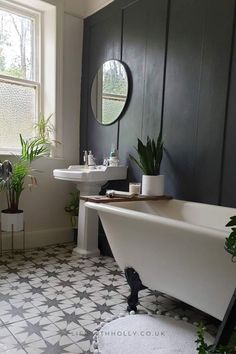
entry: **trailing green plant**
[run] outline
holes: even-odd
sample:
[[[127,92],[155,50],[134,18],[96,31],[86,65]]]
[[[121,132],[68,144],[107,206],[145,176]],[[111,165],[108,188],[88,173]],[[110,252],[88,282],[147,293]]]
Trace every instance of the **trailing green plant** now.
[[[228,354],[235,353],[235,348],[227,346],[227,347],[223,346],[219,346],[216,349],[214,345],[207,345],[204,338],[204,333],[205,329],[203,325],[201,323],[198,327],[197,331],[197,335],[198,337],[196,341],[197,345],[197,349],[199,354],[208,354],[212,353],[216,354],[219,353]],[[236,226],[236,216],[232,216],[231,218],[230,216],[230,220],[226,225],[226,227],[231,227],[232,231],[225,241],[225,250],[232,255],[232,261],[235,262],[236,252]]]
[[[68,203],[65,207],[65,211],[70,214],[70,217],[72,228],[75,228],[76,226],[76,222],[75,217],[78,217],[79,211],[79,203],[80,195],[79,191],[75,191],[77,192],[71,192],[70,194],[70,198]]]
[[[231,218],[230,216],[230,220],[226,225],[226,227],[231,227],[232,232],[230,234],[228,238],[227,236],[225,243],[225,247],[226,251],[230,253],[232,256],[232,261],[235,262],[236,262],[236,225],[236,216],[232,216]]]
[[[214,345],[208,345],[205,341],[204,337],[205,329],[203,325],[201,324],[199,324],[197,330],[197,340],[195,341],[197,344],[197,350],[199,354],[220,354],[218,353],[225,354],[231,354],[235,353],[234,348],[227,347],[223,346],[220,346],[216,348],[215,347]]]
[[[7,203],[7,211],[10,213],[15,213],[19,212],[19,203],[21,195],[25,187],[25,180],[27,177],[30,179],[29,188],[37,184],[37,180],[32,174],[33,170],[31,167],[31,163],[35,160],[48,154],[48,146],[42,138],[38,137],[28,139],[24,139],[20,134],[21,152],[20,156],[15,157],[16,161],[12,162],[6,160],[2,163],[0,163],[0,192],[5,192]]]
[[[131,160],[135,162],[145,175],[158,175],[160,172],[160,167],[163,155],[163,143],[161,133],[161,131],[156,141],[148,136],[147,135],[147,139],[146,146],[139,138],[137,148],[135,147],[136,152],[137,151],[138,155],[138,159],[137,159],[133,156],[130,154],[129,156]]]

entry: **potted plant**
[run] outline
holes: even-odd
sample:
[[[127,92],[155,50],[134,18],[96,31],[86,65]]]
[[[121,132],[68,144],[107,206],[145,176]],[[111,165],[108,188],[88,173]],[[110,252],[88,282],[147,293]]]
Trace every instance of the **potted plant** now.
[[[20,198],[25,186],[25,181],[26,177],[30,178],[29,188],[30,187],[37,184],[37,180],[32,174],[33,171],[30,164],[35,160],[47,154],[48,152],[48,145],[39,137],[24,140],[20,134],[21,152],[20,156],[14,158],[17,160],[13,162],[6,160],[2,163],[0,163],[0,191],[5,192],[7,203],[7,209],[1,211],[1,227],[2,231],[22,231],[24,222],[24,213],[19,207]]]
[[[52,136],[55,132],[55,128],[51,121],[53,114],[49,115],[50,116],[46,118],[44,114],[40,113],[39,119],[37,123],[36,123],[34,127],[36,131],[37,135],[42,141],[44,144],[48,146],[48,157],[50,154],[53,155],[55,148],[56,144],[60,144],[60,142],[51,138]]]
[[[232,229],[231,233],[230,233],[229,237],[226,238],[225,245],[225,250],[232,255],[232,261],[235,262],[236,262],[235,258],[236,256],[236,216],[232,216],[226,226],[227,227],[231,227]]]
[[[235,353],[235,349],[233,347],[227,346],[228,347],[222,346],[218,346],[216,349],[214,345],[208,345],[205,340],[204,336],[205,328],[201,323],[199,326],[198,324],[197,335],[197,340],[195,341],[197,344],[197,350],[198,354],[231,354]]]
[[[65,211],[70,214],[70,217],[71,225],[74,231],[74,238],[75,242],[77,238],[78,224],[79,205],[79,198],[80,194],[78,190],[75,192],[70,193],[70,199],[68,203],[65,207]]]
[[[156,142],[154,139],[150,139],[148,135],[146,145],[138,138],[138,144],[136,150],[138,154],[138,159],[129,154],[131,160],[135,162],[143,172],[142,181],[142,195],[148,195],[159,196],[164,194],[164,175],[160,175],[160,167],[163,155],[163,143],[161,135],[161,132],[160,132]]]
[[[233,353],[232,354],[236,352],[236,348],[234,345],[224,346],[212,345],[208,345],[205,341],[204,336],[204,332],[205,328],[201,323],[198,327],[197,334],[197,341],[196,339],[197,346],[197,350],[199,354],[211,354],[209,353],[215,354],[220,353],[229,354]],[[226,251],[232,255],[232,261],[235,262],[236,252],[236,216],[232,216],[231,218],[230,216],[230,220],[226,225],[226,227],[231,227],[232,230],[229,236],[226,238],[224,247]],[[226,320],[229,320],[230,315],[232,318],[232,315],[226,313],[225,318],[226,316]],[[233,312],[233,305],[235,308],[235,304],[230,304],[229,307]],[[221,326],[223,326],[221,329],[227,324],[222,323]],[[235,294],[233,297],[234,298]],[[232,299],[231,302],[233,301]]]

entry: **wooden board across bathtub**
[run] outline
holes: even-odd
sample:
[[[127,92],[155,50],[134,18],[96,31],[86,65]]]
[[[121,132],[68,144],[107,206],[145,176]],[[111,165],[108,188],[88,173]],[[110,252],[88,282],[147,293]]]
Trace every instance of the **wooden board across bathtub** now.
[[[91,195],[89,196],[81,196],[81,198],[80,199],[85,201],[97,203],[108,203],[119,202],[141,201],[160,200],[170,200],[173,198],[169,196],[146,196],[142,195],[131,197],[109,197],[102,195]]]

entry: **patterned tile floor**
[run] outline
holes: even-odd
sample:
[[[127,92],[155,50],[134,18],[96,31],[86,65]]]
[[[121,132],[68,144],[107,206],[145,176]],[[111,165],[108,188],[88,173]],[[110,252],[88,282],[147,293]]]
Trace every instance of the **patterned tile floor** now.
[[[20,254],[16,255],[12,258],[6,254],[0,258],[0,353],[38,354],[91,353],[91,346],[92,332],[101,320],[122,312],[126,311],[126,297],[129,293],[129,289],[123,275],[112,258],[108,257],[84,258],[72,254],[73,243],[45,248],[28,251],[24,255]],[[182,303],[173,300],[159,293],[148,290],[140,291],[140,299],[139,312],[150,311],[154,313],[158,311],[168,312],[173,315],[187,316],[191,322],[202,321],[208,324],[208,328],[211,332],[215,332],[215,324],[201,313]]]

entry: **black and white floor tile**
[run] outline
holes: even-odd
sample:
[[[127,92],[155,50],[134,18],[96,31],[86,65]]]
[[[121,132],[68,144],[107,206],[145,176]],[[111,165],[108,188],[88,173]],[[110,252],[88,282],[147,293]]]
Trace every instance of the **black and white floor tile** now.
[[[126,311],[126,297],[129,293],[129,288],[123,275],[117,266],[113,258],[107,257],[96,257],[90,258],[80,257],[71,253],[75,244],[65,244],[29,251],[24,254],[18,254],[13,257],[6,254],[0,257],[0,353],[15,354],[56,354],[91,353],[92,332],[102,320]],[[139,311],[149,311],[153,313],[160,311],[175,316],[188,317],[191,322],[202,322],[208,324],[213,332],[215,329],[215,323],[201,313],[182,303],[176,301],[162,294],[148,290],[143,290],[140,294],[140,300]]]

